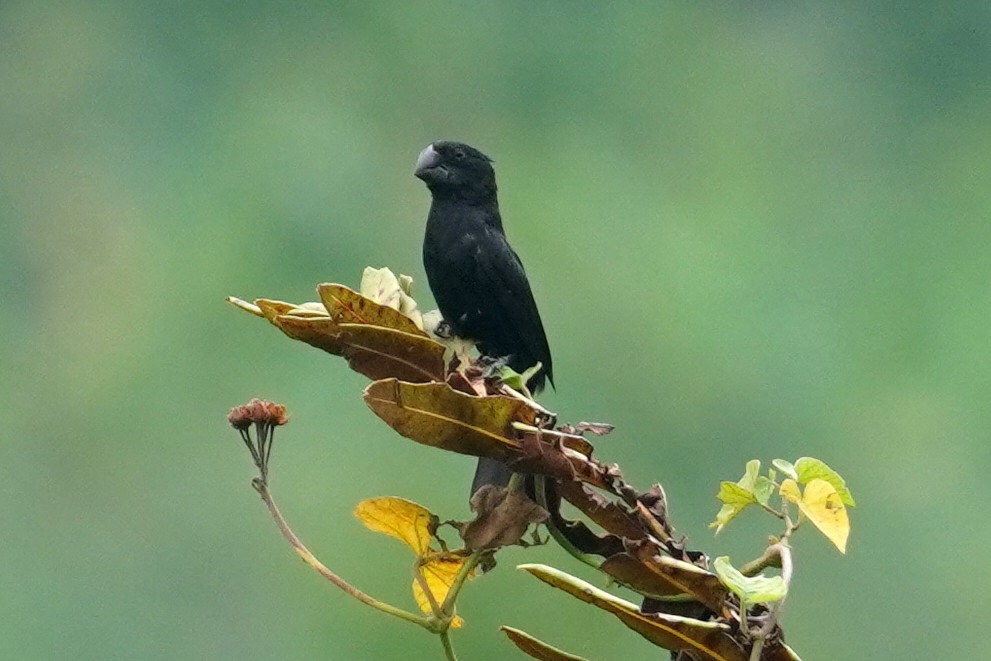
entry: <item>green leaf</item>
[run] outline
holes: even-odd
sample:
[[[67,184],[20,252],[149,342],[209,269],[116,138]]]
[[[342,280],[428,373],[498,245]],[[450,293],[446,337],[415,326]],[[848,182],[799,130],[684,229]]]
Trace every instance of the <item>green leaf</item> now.
[[[758,500],[758,496],[755,490],[759,479],[767,480],[759,475],[760,467],[760,460],[752,460],[747,463],[744,476],[736,483],[725,481],[720,484],[720,488],[717,498],[724,503],[718,513],[715,521],[710,523],[710,527],[715,527],[717,535],[724,526],[743,511],[747,506],[759,502],[766,503],[770,495],[769,493],[764,496],[765,486],[761,484],[761,494],[765,500]]]
[[[857,506],[842,477],[822,461],[811,457],[802,457],[796,462],[795,467],[798,481],[803,484],[807,484],[814,479],[821,479],[831,484],[839,495],[843,503],[852,507]]]
[[[769,477],[759,476],[753,489],[753,493],[756,501],[763,505],[767,505],[775,490],[775,485],[773,481],[773,477]]]
[[[713,563],[713,569],[724,585],[739,597],[744,607],[755,604],[777,601],[785,597],[788,590],[787,585],[781,576],[768,577],[761,574],[750,578],[744,575],[731,565],[728,556],[722,556],[715,559]]]
[[[774,459],[771,464],[785,475],[796,481],[798,480],[798,475],[794,465],[790,462],[782,459]]]
[[[751,460],[747,462],[744,476],[736,483],[752,492],[756,484],[760,472],[761,462],[758,460]]]
[[[737,483],[725,481],[720,483],[720,490],[717,496],[724,504],[734,506],[744,506],[758,502],[754,493]]]
[[[709,527],[716,527],[717,534],[734,518],[738,515],[748,506],[757,502],[753,493],[737,484],[723,481],[720,485],[720,490],[716,497],[724,503],[717,514],[715,522],[709,523]]]

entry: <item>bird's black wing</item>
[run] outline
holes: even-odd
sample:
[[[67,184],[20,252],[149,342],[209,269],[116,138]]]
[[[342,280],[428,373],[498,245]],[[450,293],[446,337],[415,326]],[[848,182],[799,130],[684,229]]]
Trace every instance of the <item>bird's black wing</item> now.
[[[544,376],[553,384],[552,358],[541,319],[522,263],[501,232],[487,228],[487,235],[476,253],[475,263],[478,271],[476,282],[485,283],[483,315],[487,317],[484,322],[490,329],[488,343],[495,352],[514,355],[510,365],[519,371],[531,367],[538,361],[542,363],[543,369],[530,383],[538,390],[543,386]]]

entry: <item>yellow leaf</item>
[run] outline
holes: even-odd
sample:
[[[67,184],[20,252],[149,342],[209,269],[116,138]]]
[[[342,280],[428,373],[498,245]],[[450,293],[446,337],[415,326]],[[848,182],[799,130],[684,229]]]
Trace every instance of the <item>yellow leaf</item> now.
[[[845,506],[840,495],[832,484],[820,478],[815,478],[808,482],[801,500],[797,502],[800,510],[842,553],[846,553],[846,545],[850,530],[849,521]]]
[[[781,496],[794,503],[799,504],[802,498],[800,488],[795,480],[789,478],[782,481],[779,492]]]
[[[419,567],[434,601],[439,607],[443,603],[465,561],[462,557],[447,555],[433,557]],[[430,614],[434,612],[430,601],[419,583],[415,578],[412,585],[413,595],[418,605],[424,613]],[[452,622],[451,626],[457,628],[462,627],[463,619],[456,615]]]
[[[381,497],[361,501],[355,509],[354,513],[369,529],[392,536],[406,543],[418,557],[423,557],[430,549],[430,542],[437,524],[437,517],[424,507],[411,501],[394,497]]]

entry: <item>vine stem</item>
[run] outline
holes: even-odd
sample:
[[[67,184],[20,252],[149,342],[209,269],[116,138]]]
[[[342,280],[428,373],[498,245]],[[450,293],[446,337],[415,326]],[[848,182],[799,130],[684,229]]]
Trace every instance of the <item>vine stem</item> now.
[[[751,652],[749,661],[760,661],[765,641],[777,625],[781,609],[787,596],[787,590],[784,597],[777,601],[771,606],[769,616],[757,634],[755,642]],[[780,542],[769,546],[765,554],[772,553],[780,558],[781,576],[786,586],[790,586],[793,570],[793,561],[790,547],[785,543]],[[744,610],[741,614],[745,614]]]
[[[327,567],[312,554],[291,529],[278,508],[266,483],[258,477],[251,482],[253,487],[263,500],[276,523],[282,535],[304,562],[329,581],[349,595],[367,605],[380,611],[418,625],[428,630],[436,632],[436,625],[430,618],[422,617],[380,601],[351,585]],[[444,646],[449,646],[449,640]]]

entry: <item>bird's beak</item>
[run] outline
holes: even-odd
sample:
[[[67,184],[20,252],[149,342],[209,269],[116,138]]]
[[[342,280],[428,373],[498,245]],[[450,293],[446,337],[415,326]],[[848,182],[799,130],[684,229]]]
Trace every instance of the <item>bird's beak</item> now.
[[[421,179],[425,179],[428,171],[435,168],[441,164],[441,159],[440,155],[434,148],[433,144],[430,144],[422,150],[419,155],[416,163],[415,176]]]

